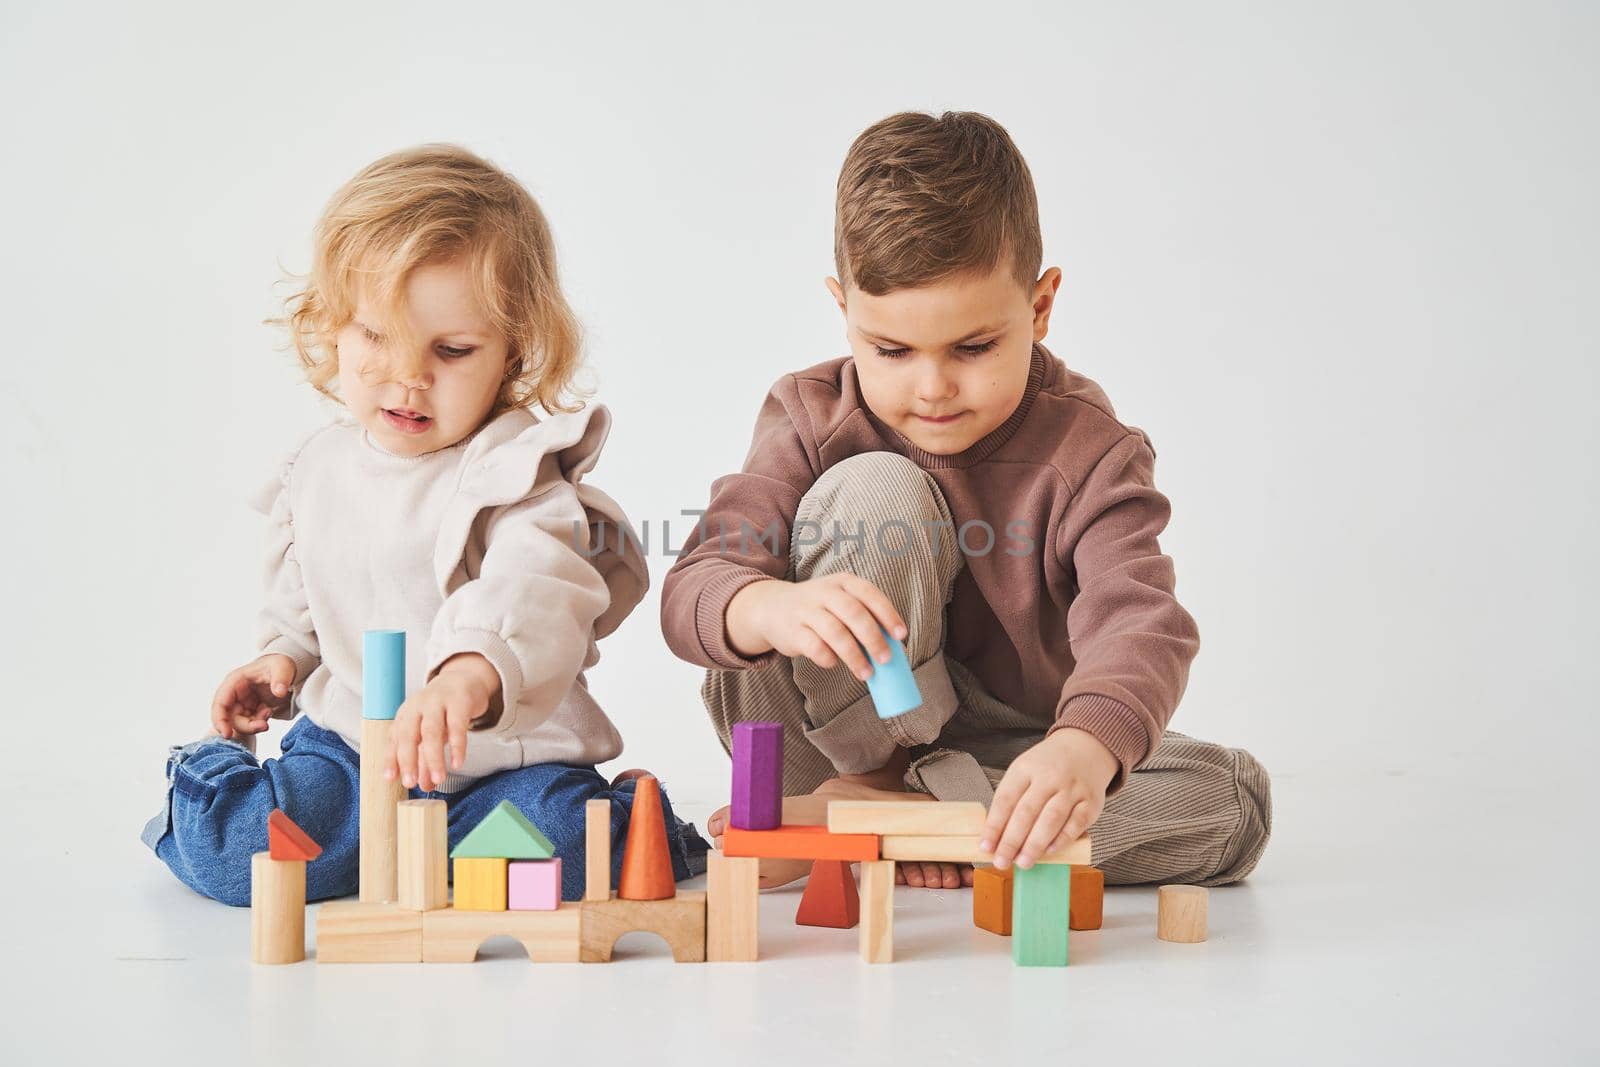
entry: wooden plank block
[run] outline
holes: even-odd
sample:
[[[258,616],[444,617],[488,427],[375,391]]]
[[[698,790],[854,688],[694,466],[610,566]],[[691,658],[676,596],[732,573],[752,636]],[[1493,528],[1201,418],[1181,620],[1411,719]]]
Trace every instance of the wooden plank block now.
[[[782,724],[774,722],[738,722],[732,728],[732,792],[729,819],[729,826],[757,830],[774,829],[779,826],[782,814],[783,740]]]
[[[795,919],[797,925],[844,929],[854,928],[859,923],[860,905],[859,891],[848,862],[834,860],[819,860],[814,862]]]
[[[473,962],[483,941],[498,936],[509,936],[521,942],[533,962],[578,962],[580,954],[582,906],[576,902],[564,902],[554,911],[462,911],[451,908],[422,913],[422,958],[424,962]]]
[[[268,818],[269,855],[274,859],[311,861],[321,855],[322,847],[280,809],[273,809]]]
[[[547,859],[556,854],[552,843],[508,798],[497,804],[449,853],[454,858]]]
[[[752,962],[758,960],[759,892],[759,859],[746,857],[729,857],[717,850],[708,853],[706,939],[706,959],[712,962]]]
[[[614,897],[607,901],[582,902],[581,956],[582,962],[605,962],[610,960],[615,942],[625,933],[640,930],[654,932],[668,942],[675,962],[704,962],[706,958],[707,895],[705,891],[683,891],[670,898],[659,900],[631,900]]]
[[[981,835],[987,818],[987,809],[979,802],[904,801],[862,801],[834,800],[828,807],[828,829],[834,833],[862,833],[882,835]]]
[[[771,830],[743,830],[729,825],[723,836],[723,852],[729,856],[752,856],[762,858],[817,859],[833,859],[853,862],[876,860],[879,854],[879,838],[873,835],[852,835],[832,834],[824,826],[784,826]]]
[[[653,775],[645,774],[635,780],[635,787],[617,892],[620,898],[634,900],[661,900],[673,897],[676,891],[674,874],[667,842],[664,811],[658,781]]]
[[[508,910],[557,910],[561,901],[562,875],[562,860],[558,857],[547,860],[509,862],[507,881]]]
[[[418,963],[422,961],[423,912],[398,903],[367,903],[346,900],[325,902],[315,910],[317,963]]]
[[[454,860],[454,891],[453,908],[458,911],[503,911],[507,909],[507,876],[508,860],[502,858],[468,857]]]
[[[1002,936],[1011,936],[1013,924],[1013,885],[1015,868],[1011,867],[1001,870],[986,866],[979,866],[974,869],[974,877],[972,891],[974,926]]]
[[[406,792],[399,779],[385,780],[384,773],[394,724],[392,719],[363,718],[360,735],[359,896],[364,903],[392,902],[397,900],[397,804],[406,798]]]
[[[1184,885],[1160,886],[1158,893],[1158,938],[1165,941],[1181,943],[1202,943],[1208,938],[1208,890],[1204,887]]]
[[[251,867],[251,957],[253,962],[263,964],[281,964],[299,962],[305,958],[304,919],[306,903],[305,860],[274,860],[268,852],[253,853]]]
[[[1068,962],[1068,918],[1072,867],[1066,864],[1040,863],[1028,868],[1015,868],[1013,884],[1013,924],[1012,947],[1013,963],[1019,966],[1066,966]]]
[[[419,911],[441,908],[448,906],[447,804],[441,799],[402,800],[397,807],[397,899],[402,906]]]
[[[1076,865],[1072,866],[1070,895],[1069,928],[1074,931],[1101,930],[1103,922],[1104,872],[1096,867]]]
[[[905,861],[975,863],[992,863],[992,853],[983,852],[978,849],[979,836],[974,835],[886,835],[881,838],[881,858]],[[1036,863],[1089,865],[1091,844],[1089,835],[1085,834],[1063,848],[1057,849],[1037,859]]]
[[[895,864],[892,860],[862,862],[860,886],[860,912],[861,922],[859,947],[862,960],[868,963],[888,963],[893,961],[893,904]]]
[[[585,807],[586,831],[586,887],[584,900],[609,900],[611,893],[611,800],[604,798],[587,800]]]

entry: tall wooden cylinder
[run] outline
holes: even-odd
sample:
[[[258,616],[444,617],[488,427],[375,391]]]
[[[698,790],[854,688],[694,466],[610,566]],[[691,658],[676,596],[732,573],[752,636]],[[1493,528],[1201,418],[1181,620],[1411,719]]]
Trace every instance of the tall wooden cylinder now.
[[[394,722],[386,719],[363,719],[362,724],[360,761],[360,802],[359,899],[363,902],[395,902],[398,898],[397,805],[407,794],[399,779],[385,780],[384,775]]]
[[[264,964],[284,964],[302,961],[305,957],[306,864],[305,860],[274,860],[267,851],[252,856],[251,930],[253,962]]]

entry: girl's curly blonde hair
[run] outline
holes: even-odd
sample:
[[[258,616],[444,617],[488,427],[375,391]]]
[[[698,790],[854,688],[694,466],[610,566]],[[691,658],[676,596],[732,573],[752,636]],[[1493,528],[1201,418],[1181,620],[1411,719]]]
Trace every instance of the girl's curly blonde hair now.
[[[518,181],[481,157],[455,145],[428,144],[396,152],[367,166],[334,194],[316,228],[312,267],[301,289],[286,300],[286,317],[273,321],[287,328],[309,382],[322,394],[339,401],[331,386],[339,372],[335,335],[354,318],[359,296],[365,295],[397,334],[405,283],[411,272],[420,265],[466,257],[479,304],[508,342],[509,356],[492,414],[536,403],[549,413],[576,410],[582,402],[567,399],[580,362],[580,326],[559,288],[552,235],[540,206]]]

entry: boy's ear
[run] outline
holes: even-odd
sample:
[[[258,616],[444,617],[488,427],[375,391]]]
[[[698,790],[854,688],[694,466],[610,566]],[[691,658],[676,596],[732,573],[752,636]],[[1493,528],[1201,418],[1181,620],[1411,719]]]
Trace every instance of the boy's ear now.
[[[1033,312],[1033,338],[1035,342],[1042,341],[1047,334],[1050,316],[1053,309],[1055,298],[1062,279],[1062,273],[1058,267],[1051,267],[1043,273],[1031,292],[1031,300]]]
[[[841,313],[845,313],[846,309],[845,294],[840,282],[835,278],[830,276],[825,279],[826,286],[833,297]]]

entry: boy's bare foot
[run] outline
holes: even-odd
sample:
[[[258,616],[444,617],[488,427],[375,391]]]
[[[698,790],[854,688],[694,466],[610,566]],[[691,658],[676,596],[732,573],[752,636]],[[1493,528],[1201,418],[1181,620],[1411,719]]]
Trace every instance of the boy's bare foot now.
[[[900,862],[896,869],[896,884],[918,888],[953,889],[974,884],[972,865],[940,862]],[[880,789],[843,779],[832,779],[821,784],[812,795],[848,799],[907,801],[932,801],[932,797],[925,794]],[[759,884],[762,889],[773,888],[790,883],[808,874],[812,865],[810,860],[762,859],[759,865]],[[716,848],[721,849],[721,838],[727,826],[729,807],[725,806],[712,814],[707,823],[707,830]]]

